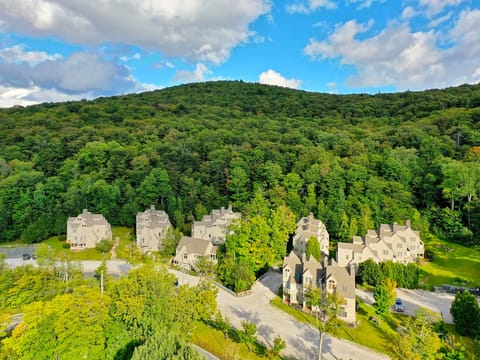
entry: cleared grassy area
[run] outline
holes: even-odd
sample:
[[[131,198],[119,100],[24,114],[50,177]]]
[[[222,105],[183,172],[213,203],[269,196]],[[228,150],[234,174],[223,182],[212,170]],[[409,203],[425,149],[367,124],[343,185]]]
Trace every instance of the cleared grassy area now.
[[[480,286],[480,251],[478,248],[468,247],[457,244],[444,241],[435,238],[426,245],[434,250],[434,259],[428,262],[424,262],[421,266],[421,284],[427,288],[444,284],[448,284],[462,286]]]
[[[55,250],[55,254],[59,257],[67,257],[73,260],[102,260],[102,253],[101,253],[95,249],[87,249],[80,251],[71,251],[68,244],[64,241],[60,240],[58,236],[55,236],[48,239],[43,242],[51,246]],[[120,242],[117,251],[117,259],[127,259],[132,255],[133,233],[132,228],[124,227],[113,227],[112,229],[113,239],[120,238]],[[106,254],[107,261],[110,258],[110,254]]]
[[[250,352],[246,345],[236,342],[229,338],[224,337],[223,333],[202,323],[198,323],[193,333],[192,342],[211,353],[222,359],[244,359],[248,360],[265,359],[268,357],[259,354],[265,354],[265,349],[259,346],[258,346]]]

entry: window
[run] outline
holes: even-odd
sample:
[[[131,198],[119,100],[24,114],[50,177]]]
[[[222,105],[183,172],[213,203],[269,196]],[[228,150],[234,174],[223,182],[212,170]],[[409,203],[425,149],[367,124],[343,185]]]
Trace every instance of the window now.
[[[333,279],[329,279],[331,280],[328,280],[328,283],[327,288],[330,290],[334,290],[336,288],[336,284],[334,280]]]
[[[186,253],[183,254],[183,258],[184,260],[188,259],[188,254]]]
[[[213,261],[217,260],[216,259],[216,255],[215,254],[211,254],[210,256],[210,260]]]
[[[349,255],[347,253],[346,258],[346,260],[349,260]]]
[[[389,253],[388,250],[383,250],[383,254],[386,256],[388,256]]]
[[[397,248],[401,249],[403,246],[403,244],[401,243],[397,243]]]

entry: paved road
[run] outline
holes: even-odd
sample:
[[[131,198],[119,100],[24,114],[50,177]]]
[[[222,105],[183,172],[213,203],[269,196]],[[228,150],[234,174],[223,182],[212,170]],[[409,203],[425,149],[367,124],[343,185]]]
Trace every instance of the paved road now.
[[[124,260],[106,260],[107,268],[109,273],[118,275],[127,273],[133,266]],[[92,273],[101,265],[101,261],[87,260],[82,261],[73,261],[79,264],[82,268],[82,272],[88,274]],[[30,264],[34,266],[38,266],[36,260],[31,259],[27,260],[23,260],[22,258],[9,258],[5,260],[7,265],[12,268],[19,266],[22,266]]]
[[[270,304],[270,302],[275,296],[281,281],[281,273],[270,273],[267,277],[254,285],[252,295],[239,298],[220,288],[217,296],[218,306],[224,315],[228,316],[229,320],[235,327],[241,328],[241,320],[247,320],[256,323],[258,330],[258,339],[269,346],[271,346],[275,337],[279,335],[286,341],[287,347],[281,354],[292,359],[318,359],[318,350],[319,336],[317,330],[310,326],[299,322]],[[322,355],[324,360],[333,360],[344,359],[361,360],[366,359],[373,360],[388,359],[388,357],[353,343],[326,335],[324,338]],[[180,284],[188,283],[192,285],[198,283],[198,278],[172,270],[178,278]]]
[[[453,323],[453,319],[450,313],[451,304],[455,295],[443,293],[438,293],[421,290],[397,289],[397,297],[401,298],[405,309],[404,313],[408,315],[414,316],[420,306],[436,312],[442,315],[445,322],[448,323]],[[374,301],[372,292],[367,292],[357,289],[357,295],[365,302],[371,305]]]

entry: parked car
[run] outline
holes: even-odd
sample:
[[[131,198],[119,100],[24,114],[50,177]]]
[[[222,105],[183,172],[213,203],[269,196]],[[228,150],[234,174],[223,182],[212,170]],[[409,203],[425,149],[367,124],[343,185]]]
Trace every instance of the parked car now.
[[[404,312],[404,306],[402,300],[399,298],[397,298],[395,302],[395,303],[394,307],[395,311],[400,312]]]
[[[22,259],[25,260],[29,260],[31,257],[31,255],[27,253],[25,253],[22,255]]]

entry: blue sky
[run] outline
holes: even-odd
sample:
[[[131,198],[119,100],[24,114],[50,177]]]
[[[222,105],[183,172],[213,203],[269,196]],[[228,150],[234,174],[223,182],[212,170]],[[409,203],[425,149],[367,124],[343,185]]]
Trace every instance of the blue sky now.
[[[311,91],[335,93],[370,93],[437,88],[480,82],[480,0],[161,0],[0,0],[0,107],[32,104],[42,102],[84,99],[157,89],[189,82],[216,80],[240,80],[283,86]]]

